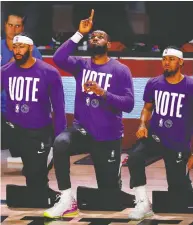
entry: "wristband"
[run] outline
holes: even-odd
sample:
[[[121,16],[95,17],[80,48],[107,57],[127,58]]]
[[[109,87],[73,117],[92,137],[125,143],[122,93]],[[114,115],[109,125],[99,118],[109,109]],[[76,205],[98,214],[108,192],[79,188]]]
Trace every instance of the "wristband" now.
[[[71,39],[74,43],[78,43],[83,37],[83,35],[79,32],[77,31],[71,38]]]

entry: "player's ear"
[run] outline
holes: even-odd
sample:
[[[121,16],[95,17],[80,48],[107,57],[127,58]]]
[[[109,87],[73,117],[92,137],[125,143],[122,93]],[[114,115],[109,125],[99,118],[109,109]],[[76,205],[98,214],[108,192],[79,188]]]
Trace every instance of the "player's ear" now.
[[[179,61],[180,66],[182,67],[184,65],[184,61],[185,60],[181,59]]]
[[[107,42],[107,49],[110,49],[111,47],[111,42]]]
[[[34,46],[32,45],[30,45],[29,49],[31,53],[33,50]]]

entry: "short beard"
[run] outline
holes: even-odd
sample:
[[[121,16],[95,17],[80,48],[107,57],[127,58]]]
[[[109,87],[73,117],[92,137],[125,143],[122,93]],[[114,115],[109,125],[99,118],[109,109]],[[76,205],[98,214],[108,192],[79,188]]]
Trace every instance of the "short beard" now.
[[[165,70],[163,73],[165,78],[166,77],[170,77],[174,76],[177,72],[179,68],[176,68],[176,70],[171,71]]]
[[[91,55],[94,56],[99,55],[103,55],[108,52],[107,44],[103,46],[94,45],[88,49]]]
[[[14,57],[17,65],[20,66],[26,63],[29,58],[30,54],[30,53],[29,49],[22,57],[21,59],[17,59],[15,56],[14,54]]]

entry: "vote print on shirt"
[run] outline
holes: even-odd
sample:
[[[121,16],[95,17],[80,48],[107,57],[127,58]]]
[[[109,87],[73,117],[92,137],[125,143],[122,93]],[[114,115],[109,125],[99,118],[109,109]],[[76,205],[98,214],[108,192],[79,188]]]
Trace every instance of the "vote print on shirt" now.
[[[107,90],[110,86],[110,79],[112,78],[112,74],[102,72],[98,72],[91,70],[83,69],[82,84],[82,92],[84,92],[84,84],[88,81],[96,81],[100,87],[102,87],[106,92]],[[89,95],[91,95],[94,93],[92,92],[88,92]]]
[[[171,92],[158,90],[155,90],[155,110],[157,114],[162,116],[164,117],[159,120],[159,127],[163,127],[164,126],[167,128],[171,128],[173,124],[172,119],[173,118],[182,118],[182,115],[183,101],[185,98],[185,94]],[[169,117],[167,120],[162,119],[166,116]]]
[[[110,81],[112,77],[112,74],[108,73],[101,72],[97,72],[92,70],[87,69],[83,69],[82,84],[82,92],[84,92],[84,84],[88,81],[96,81],[98,85],[104,89],[106,91],[110,86]],[[86,100],[85,104],[88,106],[93,106],[91,107],[95,108],[99,107],[100,104],[98,99],[92,99],[89,97],[87,97]],[[93,95],[94,93],[90,91],[91,92],[88,92],[89,95]]]
[[[38,90],[37,85],[40,80],[40,78],[24,77],[18,76],[20,77],[9,77],[9,92],[10,98],[12,101],[16,101],[17,103],[15,106],[15,112],[17,113],[21,112],[24,113],[28,113],[29,111],[30,110],[28,105],[27,102],[38,102],[38,98],[37,96]],[[21,104],[20,106],[19,102],[25,102],[25,104]]]

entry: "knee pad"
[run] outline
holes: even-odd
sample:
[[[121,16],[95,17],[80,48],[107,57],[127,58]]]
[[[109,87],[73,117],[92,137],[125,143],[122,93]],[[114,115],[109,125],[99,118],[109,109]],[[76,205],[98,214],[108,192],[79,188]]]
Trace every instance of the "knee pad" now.
[[[8,207],[29,208],[48,208],[53,206],[59,199],[58,196],[59,198],[60,193],[56,192],[49,188],[41,189],[37,189],[31,188],[24,186],[11,185],[7,185],[6,188],[6,202]]]
[[[157,213],[193,213],[193,192],[191,191],[178,192],[162,191],[153,191],[152,196],[152,207],[154,212]]]
[[[135,196],[124,192],[118,189],[99,189],[84,187],[79,186],[77,189],[77,200],[78,208],[84,210],[93,210],[98,211],[96,210],[103,211],[121,211],[126,208],[133,208],[134,204]]]

